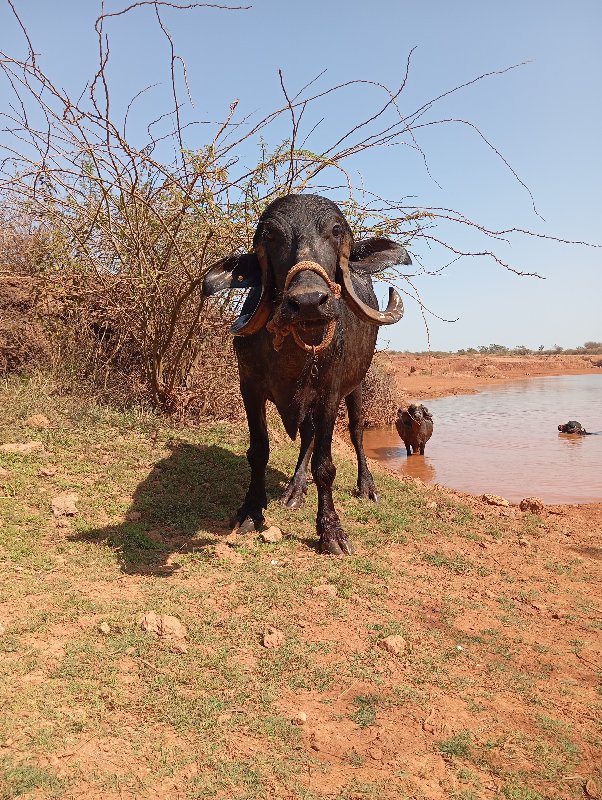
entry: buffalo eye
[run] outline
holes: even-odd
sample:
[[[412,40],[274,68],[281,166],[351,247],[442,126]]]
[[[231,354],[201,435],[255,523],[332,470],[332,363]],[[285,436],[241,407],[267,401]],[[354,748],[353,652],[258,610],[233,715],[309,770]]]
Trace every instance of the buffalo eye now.
[[[338,224],[335,224],[332,229],[332,235],[336,238],[340,237],[342,234],[343,230],[342,225]]]

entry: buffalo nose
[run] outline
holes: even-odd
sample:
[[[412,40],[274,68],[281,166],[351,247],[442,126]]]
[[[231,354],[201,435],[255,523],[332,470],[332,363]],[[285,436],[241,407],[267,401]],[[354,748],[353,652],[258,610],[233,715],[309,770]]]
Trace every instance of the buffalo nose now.
[[[288,300],[289,307],[294,313],[303,315],[312,311],[316,308],[325,304],[328,300],[328,294],[325,292],[314,291],[289,295]]]

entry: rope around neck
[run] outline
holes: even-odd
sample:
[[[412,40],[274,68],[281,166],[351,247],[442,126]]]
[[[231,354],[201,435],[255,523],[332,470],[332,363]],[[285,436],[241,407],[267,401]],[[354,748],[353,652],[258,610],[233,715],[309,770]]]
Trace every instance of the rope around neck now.
[[[336,320],[332,319],[328,322],[323,340],[317,345],[310,345],[303,341],[294,324],[283,324],[282,319],[282,309],[284,302],[289,298],[288,289],[293,279],[302,271],[310,271],[320,276],[324,281],[335,298],[341,298],[341,286],[332,281],[324,269],[317,262],[307,261],[300,261],[287,274],[280,304],[276,310],[272,319],[266,327],[274,336],[274,347],[276,351],[280,350],[285,337],[291,333],[298,347],[314,356],[321,352],[331,344],[336,328]]]

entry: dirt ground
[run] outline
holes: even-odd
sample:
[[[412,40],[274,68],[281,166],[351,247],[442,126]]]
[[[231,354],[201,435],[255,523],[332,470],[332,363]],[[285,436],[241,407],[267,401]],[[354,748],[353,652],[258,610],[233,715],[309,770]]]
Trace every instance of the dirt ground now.
[[[299,451],[278,427],[272,428],[267,518],[283,535],[267,542],[259,535],[231,536],[227,519],[243,499],[248,479],[246,432],[226,423],[178,429],[160,419],[114,411],[60,396],[51,385],[33,381],[0,386],[0,707],[0,800],[187,800],[195,798],[258,800],[574,800],[602,797],[602,505],[521,509],[392,475],[373,467],[380,495],[378,505],[353,496],[357,468],[342,444],[337,445],[335,504],[356,549],[353,557],[337,559],[316,554],[316,492],[312,484],[304,507],[292,513],[278,503]],[[151,611],[163,618],[161,625],[142,625]]]

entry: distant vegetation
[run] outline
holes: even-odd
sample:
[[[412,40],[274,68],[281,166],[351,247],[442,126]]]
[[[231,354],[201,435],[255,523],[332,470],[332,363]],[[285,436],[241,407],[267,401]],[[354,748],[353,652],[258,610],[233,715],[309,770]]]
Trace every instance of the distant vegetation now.
[[[429,355],[435,357],[441,357],[451,355],[508,355],[515,356],[538,355],[595,355],[602,354],[602,342],[589,341],[575,348],[564,348],[556,344],[549,348],[542,344],[536,349],[531,349],[523,345],[513,347],[497,344],[485,345],[452,351],[424,351],[412,353],[416,355]],[[390,351],[408,353],[411,351]]]

